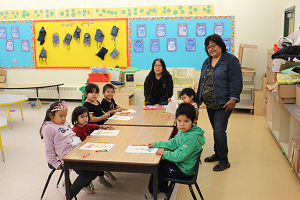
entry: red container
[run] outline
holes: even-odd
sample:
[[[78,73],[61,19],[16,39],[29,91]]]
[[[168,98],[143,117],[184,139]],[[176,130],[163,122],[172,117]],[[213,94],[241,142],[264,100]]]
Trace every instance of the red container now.
[[[108,82],[109,80],[109,75],[107,74],[89,74],[89,83],[96,82]]]

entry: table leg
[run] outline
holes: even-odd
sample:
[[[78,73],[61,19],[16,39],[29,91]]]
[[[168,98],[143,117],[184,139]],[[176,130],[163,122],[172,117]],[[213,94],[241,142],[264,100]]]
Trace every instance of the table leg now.
[[[60,101],[60,97],[59,86],[55,86],[57,87],[58,97],[59,102]]]
[[[23,121],[23,114],[22,105],[20,101],[20,107],[22,119]]]
[[[70,186],[69,171],[68,165],[65,161],[64,165],[65,175],[65,184],[66,194],[66,198],[67,200],[71,200],[70,197]]]
[[[3,162],[5,162],[4,152],[3,147],[1,136],[1,132],[0,135],[0,145],[1,151]]]
[[[155,171],[153,175],[153,199],[156,200],[157,200],[158,188],[158,173],[157,168],[156,166]]]
[[[11,119],[10,106],[8,104],[7,106],[8,112],[7,110],[8,114],[10,123],[11,130],[12,128]]]
[[[38,88],[36,88],[37,101],[38,108],[39,110],[39,99],[38,92]]]

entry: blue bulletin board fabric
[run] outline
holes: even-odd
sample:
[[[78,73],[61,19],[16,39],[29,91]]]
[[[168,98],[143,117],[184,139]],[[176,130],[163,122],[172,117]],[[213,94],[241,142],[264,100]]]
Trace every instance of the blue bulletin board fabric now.
[[[29,69],[34,68],[34,62],[33,33],[32,29],[33,23],[29,20],[22,20],[18,21],[0,21],[0,27],[6,27],[6,39],[0,39],[0,69],[22,69],[24,68]],[[18,27],[19,33],[19,38],[12,38],[12,32],[11,34],[12,27]],[[13,40],[13,51],[7,51],[6,44],[6,40]],[[25,49],[23,45],[23,52],[21,46],[26,42],[26,45],[29,40],[29,45]],[[27,49],[29,46],[29,50]]]
[[[228,52],[234,54],[234,16],[188,16],[186,17],[155,17],[133,18],[129,18],[129,65],[142,69],[151,69],[153,60],[157,58],[162,58],[165,62],[167,67],[191,67],[197,69],[201,69],[203,61],[208,57],[205,51],[204,41],[207,36],[214,34],[214,23],[224,23],[224,36],[220,36],[230,42],[230,48]],[[156,30],[156,24],[166,24],[166,37],[157,37]],[[150,40],[160,39],[160,52],[151,52],[150,47]],[[147,28],[146,37],[137,37],[136,27],[141,24],[145,24]],[[206,36],[197,36],[196,29],[198,23],[205,23],[206,27]],[[178,24],[187,24],[187,37],[178,37]],[[195,39],[196,46],[195,51],[186,51],[186,39]],[[168,51],[167,46],[167,41],[171,38],[177,40],[177,46],[176,51]],[[134,51],[134,42],[137,40],[143,40],[143,51],[140,52]]]

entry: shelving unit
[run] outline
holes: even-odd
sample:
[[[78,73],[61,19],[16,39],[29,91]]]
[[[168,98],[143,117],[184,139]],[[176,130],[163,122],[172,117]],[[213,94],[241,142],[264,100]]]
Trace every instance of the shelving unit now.
[[[254,71],[242,71],[243,77],[250,78],[250,80],[243,81],[243,89],[240,102],[236,104],[235,108],[238,109],[250,109],[250,114],[253,114],[254,106],[254,90],[255,86],[254,84],[255,76],[256,72]],[[250,93],[246,95],[247,94],[243,95],[243,91],[244,92],[248,90],[250,90]]]
[[[180,97],[180,93],[183,88],[189,87],[194,88],[195,80],[194,81],[195,68],[175,68],[173,69],[174,79],[174,85],[173,94],[177,101],[177,103],[182,103],[182,101]]]
[[[278,143],[288,160],[290,159],[291,153],[290,146],[292,138],[296,139],[300,139],[300,109],[294,104],[282,104],[277,101],[277,93],[272,92],[268,90],[267,103],[267,113],[266,117],[267,123],[274,137]],[[300,179],[300,172],[298,176]]]

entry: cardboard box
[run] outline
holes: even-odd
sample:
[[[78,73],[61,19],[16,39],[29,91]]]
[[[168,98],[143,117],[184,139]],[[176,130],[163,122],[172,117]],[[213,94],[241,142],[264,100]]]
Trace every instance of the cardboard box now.
[[[272,63],[273,63],[272,66],[272,71],[275,72],[279,72],[280,70],[280,66],[281,68],[282,63],[286,62],[286,60],[278,58],[277,58],[275,59],[274,59]]]
[[[300,140],[294,139],[292,137],[291,144],[290,154],[290,158],[289,160],[292,166],[296,173],[299,173],[300,171]]]
[[[267,75],[266,77],[267,85],[272,85],[276,83],[277,81],[277,73],[272,71],[271,69],[267,69]]]
[[[265,92],[261,91],[258,91],[254,92],[254,115],[259,115],[263,116],[265,114],[266,100],[266,96]]]
[[[296,104],[300,109],[300,85],[296,85]]]
[[[273,54],[274,53],[268,52],[267,57],[267,69],[273,70],[272,69],[273,61],[271,57]]]
[[[265,92],[266,91],[267,83],[266,73],[263,73],[262,78],[262,91]]]
[[[296,103],[296,85],[278,85],[277,101],[280,103]]]

